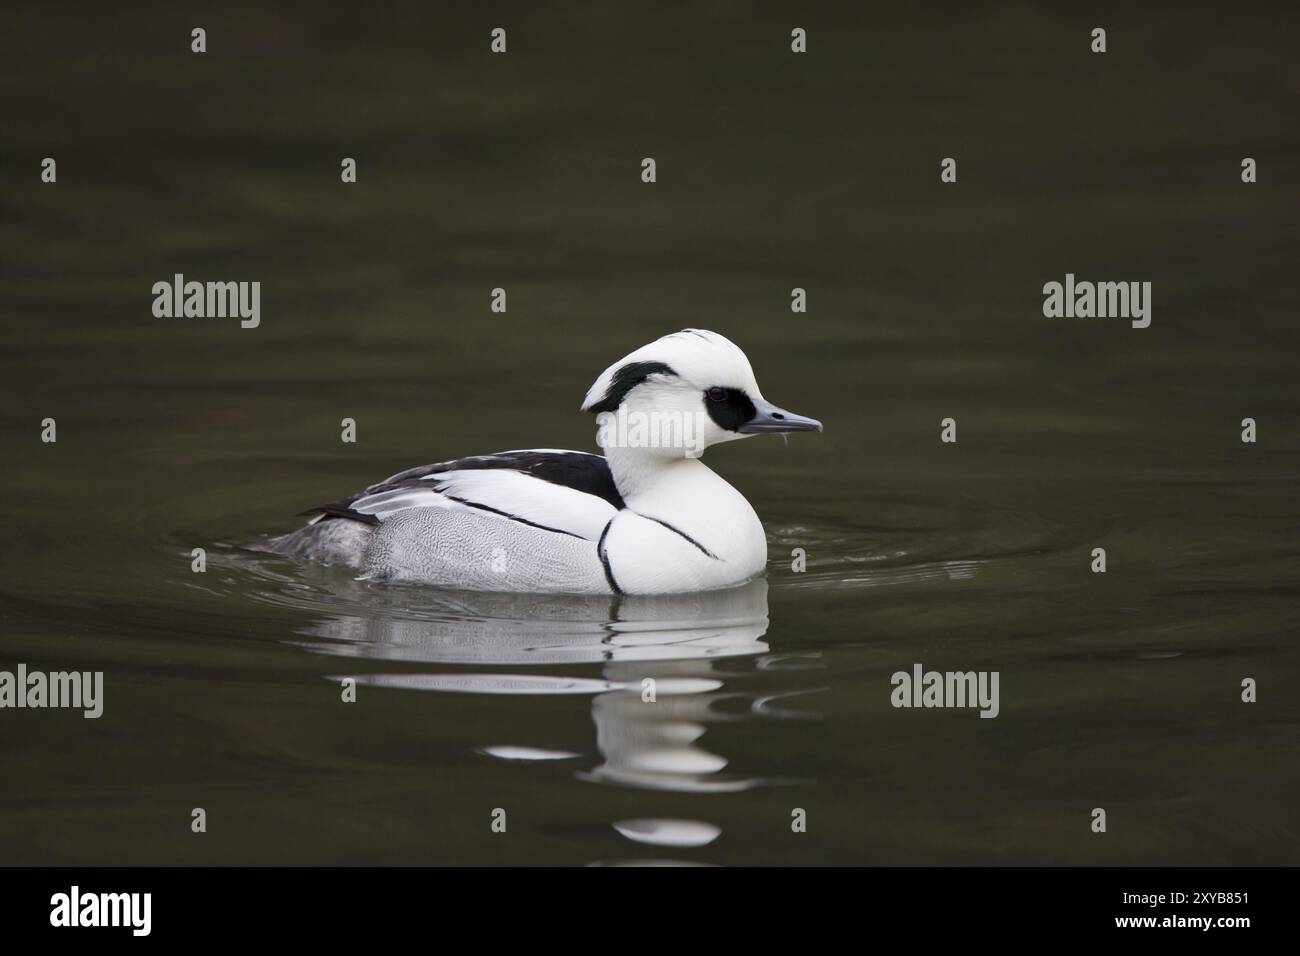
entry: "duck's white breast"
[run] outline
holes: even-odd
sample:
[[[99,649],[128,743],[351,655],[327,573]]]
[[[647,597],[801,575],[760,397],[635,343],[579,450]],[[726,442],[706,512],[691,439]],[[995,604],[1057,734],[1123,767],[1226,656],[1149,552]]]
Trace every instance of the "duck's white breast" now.
[[[616,514],[605,536],[602,554],[620,590],[634,594],[672,593],[726,587],[744,582],[763,572],[767,559],[766,537],[756,513],[741,494],[699,462],[691,462],[691,469],[682,469],[679,479],[661,482],[649,493],[629,497],[627,508]]]

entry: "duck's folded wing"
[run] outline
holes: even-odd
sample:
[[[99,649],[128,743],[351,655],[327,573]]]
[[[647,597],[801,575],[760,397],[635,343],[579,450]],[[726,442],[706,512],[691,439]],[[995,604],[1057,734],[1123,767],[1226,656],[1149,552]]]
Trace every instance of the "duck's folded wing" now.
[[[611,518],[623,505],[605,459],[588,453],[543,449],[506,452],[442,462],[402,472],[349,498],[313,509],[323,517],[347,518],[377,524],[400,510],[429,507],[475,510],[549,531],[597,541]]]

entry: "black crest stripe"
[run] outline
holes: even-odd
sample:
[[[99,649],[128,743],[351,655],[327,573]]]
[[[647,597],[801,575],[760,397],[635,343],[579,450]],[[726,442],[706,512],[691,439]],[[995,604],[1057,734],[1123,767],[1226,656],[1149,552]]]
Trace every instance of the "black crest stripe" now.
[[[670,366],[661,362],[633,362],[622,366],[615,372],[603,398],[598,402],[589,407],[587,411],[597,414],[616,411],[628,393],[652,374],[660,374],[677,375]]]

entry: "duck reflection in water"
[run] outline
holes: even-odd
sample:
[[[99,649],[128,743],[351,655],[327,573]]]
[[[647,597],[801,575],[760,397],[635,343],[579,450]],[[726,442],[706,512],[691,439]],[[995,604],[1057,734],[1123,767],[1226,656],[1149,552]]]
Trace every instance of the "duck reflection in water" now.
[[[567,596],[411,590],[348,582],[366,591],[364,602],[348,603],[366,614],[338,614],[312,627],[303,646],[312,652],[380,661],[501,667],[602,664],[599,678],[527,674],[512,671],[336,675],[337,680],[352,675],[359,685],[455,693],[526,695],[590,694],[600,762],[578,773],[584,779],[641,788],[695,792],[734,792],[774,781],[726,773],[728,761],[699,743],[712,723],[768,717],[817,716],[768,706],[774,695],[759,696],[726,689],[727,661],[756,657],[760,666],[768,659],[769,646],[761,640],[768,628],[767,581],[760,577],[740,587],[718,591],[666,596]],[[501,741],[476,743],[477,750],[502,760],[578,759],[582,752],[543,750]]]

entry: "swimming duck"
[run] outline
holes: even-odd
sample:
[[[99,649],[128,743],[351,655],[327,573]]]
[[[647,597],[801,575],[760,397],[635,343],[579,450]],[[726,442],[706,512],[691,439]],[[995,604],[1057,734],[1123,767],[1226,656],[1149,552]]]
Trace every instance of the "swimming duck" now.
[[[356,494],[304,512],[315,515],[306,527],[253,546],[259,550],[356,568],[367,578],[417,582],[465,590],[593,594],[664,594],[714,590],[739,585],[763,573],[768,549],[762,524],[747,499],[698,459],[707,446],[760,434],[822,430],[821,422],[785,411],[763,399],[744,351],[719,333],[690,328],[653,341],[610,365],[588,390],[581,409],[597,415],[600,454],[556,449],[525,449],[445,461],[403,471]]]

